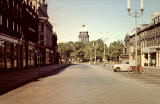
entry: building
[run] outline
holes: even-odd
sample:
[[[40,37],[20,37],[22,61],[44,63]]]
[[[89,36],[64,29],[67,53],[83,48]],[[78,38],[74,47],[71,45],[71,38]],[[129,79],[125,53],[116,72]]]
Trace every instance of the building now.
[[[137,33],[137,45],[138,60],[138,64],[144,66],[153,66],[160,67],[160,15],[158,15],[153,18],[152,17],[152,22],[149,24],[141,25],[140,29]],[[129,50],[127,54],[128,54],[130,60],[134,60],[135,58],[135,33],[128,36],[126,36],[125,41],[125,46],[124,50]]]
[[[155,12],[151,14],[151,23],[153,23],[156,17],[158,17],[160,14],[160,13]]]
[[[52,43],[53,47],[50,57],[50,63],[54,64],[58,64],[59,62],[60,55],[59,54],[58,50],[57,37],[57,33],[55,32],[53,32],[52,39]]]
[[[131,36],[127,34],[129,33],[127,33],[124,40],[125,44],[124,45],[123,54],[120,55],[119,60],[121,62],[124,60],[129,60],[130,46],[130,41],[129,43],[130,37]]]
[[[85,25],[82,25],[82,27],[79,34],[79,42],[88,43],[89,41],[89,37],[88,30],[87,30]]]
[[[53,32],[53,27],[51,23],[50,23],[48,19],[49,19],[49,17],[47,12],[48,4],[44,1],[46,0],[41,0],[39,1],[38,12],[39,21],[38,30],[38,36],[40,45],[39,49],[40,47],[41,59],[40,57],[41,64],[51,64],[58,63],[56,58],[59,56],[56,57],[56,55],[59,55],[57,49],[57,34]]]
[[[36,12],[35,6],[33,6],[31,2],[28,1],[30,0],[1,0],[0,3],[0,70],[7,69],[21,69],[36,66],[37,64],[37,55],[35,52],[36,48],[37,50],[36,44],[38,41],[38,17]]]
[[[152,18],[152,23],[145,28],[140,31],[139,33],[139,37],[140,41],[139,39],[141,50],[141,62],[142,66],[160,66],[160,15],[156,16],[153,20]]]

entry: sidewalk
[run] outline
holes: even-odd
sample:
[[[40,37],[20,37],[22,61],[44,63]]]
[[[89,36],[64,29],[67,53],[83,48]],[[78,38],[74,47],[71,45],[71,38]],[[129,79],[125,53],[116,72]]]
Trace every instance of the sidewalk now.
[[[39,74],[39,70],[38,68],[34,68],[26,70],[21,70],[14,72],[8,72],[0,73],[0,95],[1,95],[21,86],[32,81],[42,77],[47,76],[47,74],[51,73],[52,72],[57,71],[58,68],[60,72],[61,70],[62,69],[70,65],[68,64],[56,64],[58,65],[54,65],[44,66],[40,67],[40,76]]]

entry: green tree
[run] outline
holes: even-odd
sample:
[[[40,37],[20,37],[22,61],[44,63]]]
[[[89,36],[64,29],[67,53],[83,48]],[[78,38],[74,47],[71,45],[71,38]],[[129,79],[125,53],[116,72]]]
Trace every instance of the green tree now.
[[[81,42],[70,42],[72,41],[65,43],[59,43],[58,46],[58,50],[62,59],[67,59],[65,60],[73,59],[79,61],[79,60],[84,61],[89,61],[91,57],[92,60],[94,60],[95,56],[95,48],[96,50],[96,57],[97,55],[96,59],[101,60],[103,59],[104,55],[104,43],[102,39],[97,39],[99,40],[88,42],[90,43],[85,44]],[[108,62],[109,60],[112,61],[118,61],[119,59],[120,54],[122,54],[123,50],[123,48],[124,46],[122,41],[118,40],[119,41],[115,41],[111,43],[109,47],[108,48],[106,44],[105,43],[105,48],[106,54],[105,54],[107,58]],[[94,42],[94,47],[93,45]]]
[[[119,61],[119,57],[121,53],[122,55],[123,51],[124,45],[122,41],[118,40],[119,41],[115,41],[111,43],[109,49],[110,53],[109,57],[110,55],[110,60],[113,61]]]
[[[68,61],[70,57],[72,51],[73,53],[74,49],[74,43],[72,42],[68,42],[66,43],[59,43],[58,46],[58,50],[62,59],[64,59]]]

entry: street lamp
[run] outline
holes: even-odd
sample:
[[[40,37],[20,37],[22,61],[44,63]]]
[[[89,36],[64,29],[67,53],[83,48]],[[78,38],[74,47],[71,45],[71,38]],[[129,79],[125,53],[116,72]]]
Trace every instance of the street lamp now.
[[[138,64],[137,55],[137,17],[141,17],[143,13],[144,9],[143,2],[143,0],[140,0],[140,5],[141,9],[139,10],[142,12],[138,13],[135,9],[135,12],[131,13],[130,10],[131,10],[130,7],[130,0],[128,0],[127,7],[129,16],[136,18],[135,19],[135,54],[136,68],[137,71],[137,62]]]
[[[89,56],[90,60],[89,58],[89,64],[91,64],[91,53],[92,49],[90,47],[89,50]]]
[[[106,52],[105,47],[106,49],[105,44],[105,42],[109,41],[108,40],[107,36],[106,38],[103,39],[104,47],[104,55],[103,60],[105,65],[106,56],[105,58],[106,55]],[[105,36],[101,31],[100,33],[104,36]],[[105,33],[108,34],[108,32]]]
[[[45,41],[43,40],[39,41],[38,40],[37,46],[37,50],[35,50],[36,55],[37,53],[38,59],[38,74],[40,77],[40,67],[41,61],[41,57],[40,46],[41,48],[40,43]]]
[[[93,42],[93,46],[95,49],[95,65],[97,63],[96,60],[96,46],[95,42]]]
[[[37,45],[38,50],[37,48],[37,50],[35,50],[36,55],[38,60],[37,59],[38,63],[37,62],[38,65],[38,75],[40,75],[40,60],[39,49]]]

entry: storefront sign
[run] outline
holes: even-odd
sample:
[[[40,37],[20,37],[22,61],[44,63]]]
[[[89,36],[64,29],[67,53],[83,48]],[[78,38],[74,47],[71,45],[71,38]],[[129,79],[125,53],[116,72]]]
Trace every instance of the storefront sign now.
[[[156,49],[154,48],[150,48],[149,51],[151,53],[156,52]]]
[[[156,52],[156,48],[144,48],[143,47],[142,52],[147,53],[151,53]]]

